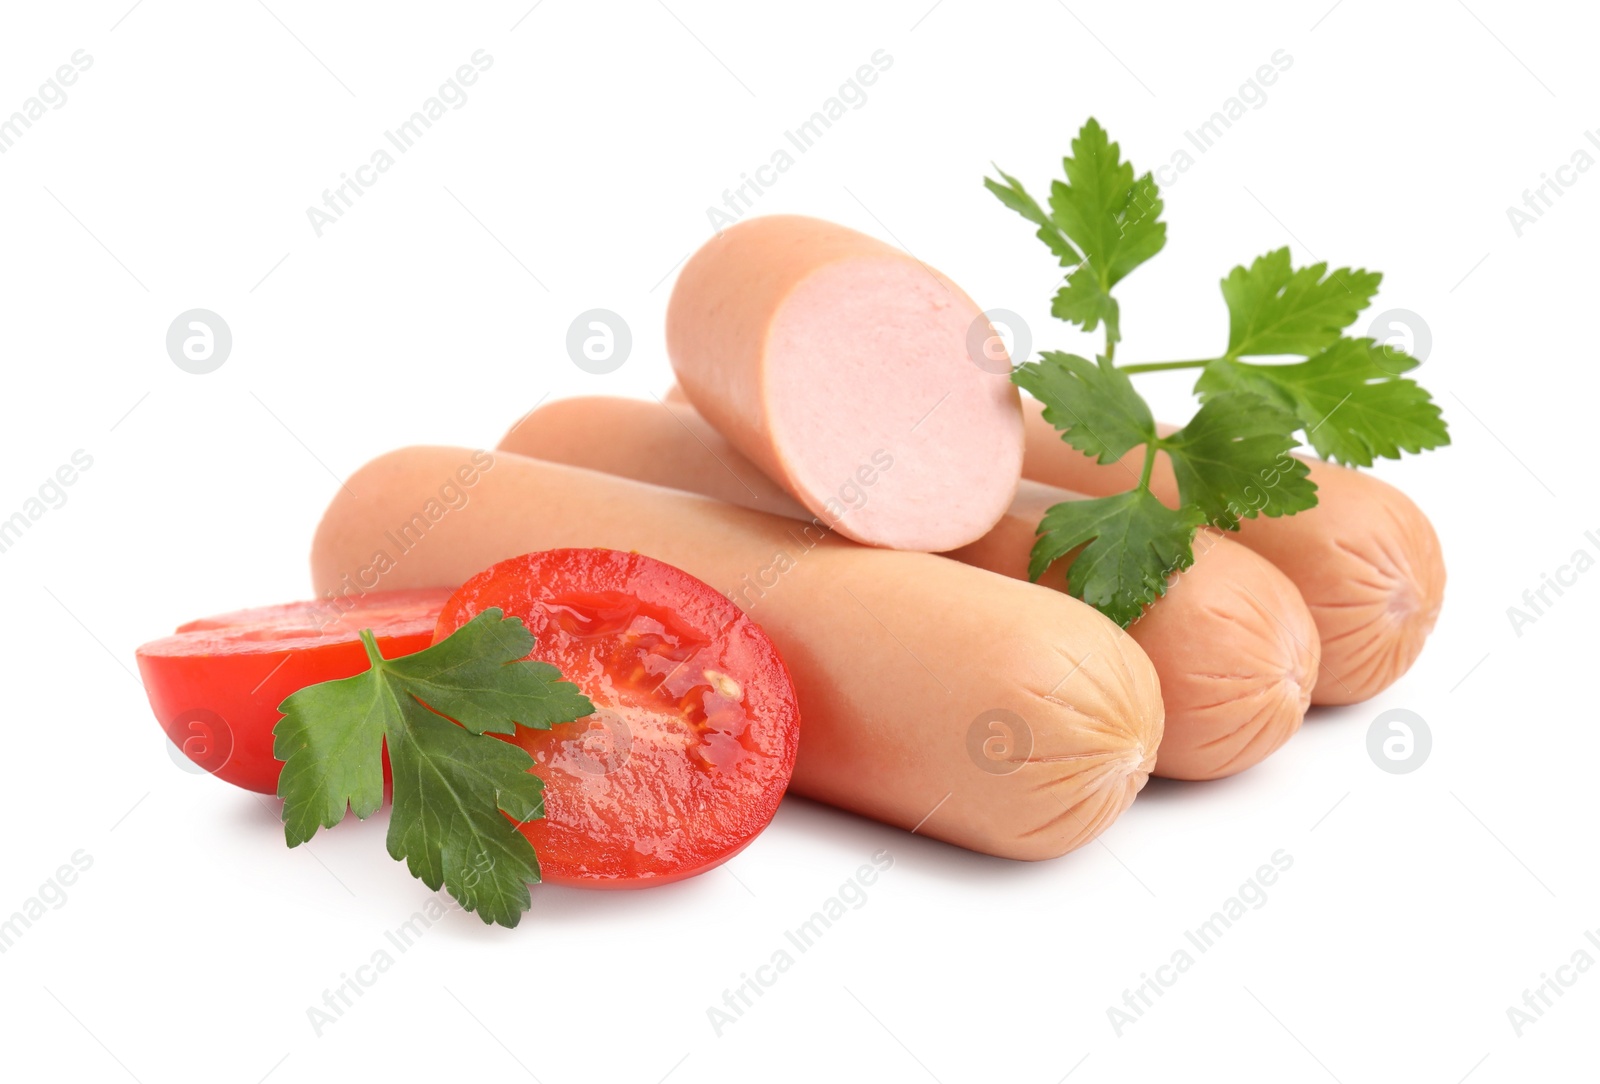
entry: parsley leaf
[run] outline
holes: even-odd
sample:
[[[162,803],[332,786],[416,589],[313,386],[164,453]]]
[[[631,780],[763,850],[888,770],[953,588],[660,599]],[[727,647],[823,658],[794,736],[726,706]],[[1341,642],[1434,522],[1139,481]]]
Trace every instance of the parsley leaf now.
[[[1073,266],[1082,263],[1082,258],[1061,230],[1031,195],[1026,192],[1020,181],[996,167],[1005,184],[984,177],[984,185],[1003,203],[1040,227],[1035,235],[1055,254],[1062,267]]]
[[[1068,275],[1066,283],[1054,296],[1050,310],[1052,316],[1092,331],[1103,321],[1107,329],[1108,344],[1120,340],[1119,305],[1102,284],[1096,271],[1087,263],[1083,263]]]
[[[1293,271],[1287,246],[1258,257],[1248,268],[1236,266],[1221,283],[1231,319],[1227,357],[1314,354],[1333,343],[1367,306],[1382,280],[1381,273],[1344,268],[1328,273],[1326,262]]]
[[[1373,340],[1340,338],[1316,355],[1298,363],[1257,365],[1224,358],[1209,362],[1194,386],[1204,401],[1229,392],[1248,391],[1268,398],[1294,413],[1317,454],[1349,465],[1370,466],[1375,457],[1399,458],[1402,451],[1413,453],[1450,444],[1448,427],[1427,391],[1410,379],[1396,374],[1415,364],[1397,350],[1376,345]]]
[[[1142,396],[1134,389],[1128,376],[1102,357],[1097,364],[1077,355],[1045,350],[1039,361],[1022,364],[1012,373],[1013,382],[1044,404],[1044,416],[1073,447],[1105,464],[1118,459],[1136,446],[1156,440],[1157,432],[1151,412]]]
[[[285,762],[279,781],[286,840],[292,848],[343,819],[347,807],[362,819],[379,809],[383,794],[382,751],[387,747],[393,771],[393,811],[387,839],[388,851],[434,891],[443,885],[466,910],[477,911],[484,922],[514,927],[531,902],[527,885],[540,880],[536,854],[515,825],[543,816],[543,787],[524,748],[487,736],[513,733],[517,725],[544,729],[594,713],[593,704],[548,664],[526,659],[535,641],[521,621],[491,607],[442,641],[418,653],[392,660],[382,658],[370,630],[362,632],[372,669],[353,677],[314,685],[291,694],[280,707],[284,715],[274,729],[274,756]]]
[[[1248,391],[1264,397],[1292,412],[1318,455],[1350,465],[1370,466],[1376,457],[1399,458],[1402,452],[1417,452],[1449,444],[1448,428],[1429,394],[1414,381],[1400,376],[1417,365],[1403,351],[1365,339],[1344,338],[1342,334],[1371,300],[1381,281],[1380,273],[1345,268],[1328,273],[1325,262],[1294,270],[1286,247],[1257,258],[1249,267],[1236,267],[1221,283],[1231,319],[1227,354],[1206,364],[1194,390],[1205,400],[1224,392]],[[1306,360],[1285,364],[1245,363],[1241,357],[1300,354]]]
[[[1041,523],[1030,560],[1029,577],[1036,581],[1050,565],[1082,545],[1067,574],[1069,594],[1088,602],[1124,627],[1139,616],[1144,606],[1164,593],[1169,575],[1193,563],[1191,542],[1194,529],[1205,519],[1200,510],[1190,507],[1175,511],[1158,502],[1142,479],[1136,488],[1114,496],[1070,501],[1050,507]],[[1134,448],[1157,442],[1157,431],[1147,403],[1124,374],[1103,357],[1096,362],[1068,353],[1045,351],[1039,361],[1026,363],[1013,371],[1012,380],[1044,405],[1044,416],[1071,446],[1105,464],[1116,460]]]
[[[1098,266],[1112,285],[1164,247],[1166,226],[1158,220],[1162,207],[1152,174],[1146,173],[1135,182],[1132,165],[1121,160],[1120,149],[1093,118],[1088,119],[1071,145],[1072,154],[1062,161],[1067,181],[1053,181],[1050,199],[1051,215],[1067,236],[1077,243],[1088,261]]]
[[[1121,159],[1120,149],[1092,117],[1083,126],[1063,164],[1066,179],[1052,182],[1048,213],[1010,176],[999,170],[1005,184],[986,179],[985,184],[1002,202],[1040,227],[1038,234],[1065,267],[1077,263],[1052,305],[1052,314],[1092,332],[1104,321],[1108,344],[1121,340],[1118,302],[1111,296],[1112,288],[1133,270],[1161,250],[1166,240],[1166,225],[1159,220],[1163,207],[1158,187],[1149,172],[1136,179],[1131,165]]]
[[[1305,462],[1290,455],[1299,431],[1322,457],[1358,466],[1448,444],[1448,429],[1428,393],[1404,375],[1419,364],[1401,350],[1344,335],[1379,290],[1382,274],[1363,269],[1330,269],[1324,261],[1296,270],[1286,246],[1233,269],[1220,284],[1229,312],[1229,346],[1219,358],[1112,365],[1122,330],[1113,287],[1166,244],[1160,191],[1149,172],[1139,177],[1092,116],[1083,124],[1044,207],[1009,173],[983,182],[996,198],[1030,222],[1068,275],[1052,299],[1051,314],[1090,332],[1105,324],[1106,347],[1097,361],[1049,350],[1012,372],[1013,382],[1044,404],[1044,416],[1072,447],[1105,465],[1143,445],[1145,466],[1134,487],[1123,493],[1052,506],[1040,524],[1028,574],[1036,581],[1052,563],[1080,550],[1068,571],[1068,590],[1125,626],[1166,589],[1167,577],[1193,563],[1192,534],[1204,522],[1236,531],[1244,518],[1285,516],[1315,507],[1319,498]],[[1131,374],[1180,369],[1202,369],[1195,388],[1202,405],[1186,427],[1160,438],[1148,405],[1129,380]],[[1168,452],[1178,484],[1180,508],[1170,510],[1150,493],[1148,485],[1157,450]],[[1292,363],[1257,360],[1295,357]]]
[[[1308,479],[1308,464],[1287,454],[1300,443],[1291,435],[1300,424],[1291,412],[1250,391],[1227,391],[1210,396],[1188,424],[1158,442],[1171,458],[1182,504],[1198,508],[1210,524],[1228,530],[1237,530],[1241,517],[1289,515],[1316,506],[1316,485]]]
[[[1051,564],[1080,546],[1084,546],[1067,570],[1068,592],[1092,605],[1124,628],[1139,617],[1144,606],[1164,594],[1169,576],[1193,564],[1191,543],[1194,530],[1205,521],[1200,511],[1187,505],[1175,511],[1164,505],[1143,485],[1123,493],[1104,497],[1063,502],[1048,509],[1039,526],[1039,537],[1031,553],[1029,579],[1037,580]]]

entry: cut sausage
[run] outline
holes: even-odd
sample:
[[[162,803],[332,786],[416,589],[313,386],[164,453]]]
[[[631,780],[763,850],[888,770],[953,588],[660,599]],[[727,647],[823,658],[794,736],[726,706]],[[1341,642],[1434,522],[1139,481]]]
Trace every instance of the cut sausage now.
[[[1439,540],[1425,514],[1401,492],[1373,476],[1317,459],[1308,459],[1311,480],[1318,486],[1318,506],[1288,517],[1245,519],[1234,538],[1278,566],[1300,591],[1315,620],[1321,643],[1321,672],[1311,702],[1332,705],[1363,701],[1388,687],[1412,666],[1439,614],[1446,576]],[[1099,496],[1128,489],[1137,480],[1142,448],[1121,462],[1101,465],[1067,445],[1042,415],[1042,405],[1031,401],[1025,404],[1027,443],[1024,471],[1029,478]],[[1178,491],[1169,458],[1161,454],[1150,484],[1156,497],[1175,504]]]
[[[670,563],[724,591],[772,636],[791,672],[801,709],[801,741],[792,786],[794,792],[978,851],[1022,860],[1055,857],[1094,838],[1124,810],[1147,779],[1162,734],[1162,711],[1156,673],[1140,648],[1113,623],[1076,601],[936,556],[855,546],[789,520],[611,476],[508,454],[421,446],[390,453],[361,468],[340,489],[317,531],[311,563],[318,593],[405,586],[453,586],[510,555],[553,547],[598,547],[637,551]],[[455,479],[460,499],[445,508],[438,500],[439,486]],[[421,521],[421,538],[396,532]]]
[[[982,536],[1008,507],[1021,471],[1022,433],[1017,389],[1009,381],[1009,361],[983,349],[997,341],[977,305],[948,279],[897,248],[839,225],[794,215],[746,219],[707,242],[684,266],[670,299],[666,324],[667,347],[675,372],[690,401],[728,440],[813,514],[833,519],[843,492],[873,474],[873,499],[838,521],[838,532],[856,541],[893,548],[934,551],[956,548]]]
[[[1213,530],[1196,537],[1196,562],[1127,630],[1155,664],[1165,708],[1164,733],[1153,774],[1180,779],[1211,779],[1233,774],[1260,762],[1297,731],[1306,712],[1318,667],[1318,639],[1312,617],[1292,584],[1272,564]],[[740,505],[813,521],[813,530],[827,527],[787,497],[692,410],[669,395],[667,405],[629,399],[597,397],[559,400],[542,406],[520,421],[500,443],[500,449],[695,492]],[[1049,507],[1078,495],[1025,480],[1006,515],[981,539],[947,556],[1024,581],[1039,521]],[[1066,560],[1049,568],[1041,583],[1064,592]]]

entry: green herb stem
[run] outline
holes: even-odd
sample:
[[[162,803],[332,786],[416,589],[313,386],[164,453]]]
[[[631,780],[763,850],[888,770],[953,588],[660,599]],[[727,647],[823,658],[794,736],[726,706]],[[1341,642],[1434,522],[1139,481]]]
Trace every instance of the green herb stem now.
[[[1120,371],[1128,374],[1196,368],[1202,368],[1219,359],[1199,359],[1191,360],[1145,363],[1118,366]]]
[[[371,666],[375,669],[380,668],[385,662],[380,652],[373,632],[369,629],[364,629],[359,632],[359,637],[365,648]]]
[[[1159,441],[1152,441],[1146,444],[1146,452],[1138,488],[1148,489],[1149,483],[1152,477]]]

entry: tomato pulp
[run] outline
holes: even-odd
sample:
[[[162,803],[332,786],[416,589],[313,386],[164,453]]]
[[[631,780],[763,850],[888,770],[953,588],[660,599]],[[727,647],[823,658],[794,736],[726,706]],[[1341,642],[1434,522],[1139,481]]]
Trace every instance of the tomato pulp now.
[[[281,715],[277,707],[294,691],[319,682],[353,676],[370,668],[358,634],[362,629],[373,629],[383,657],[394,658],[428,648],[440,611],[451,592],[447,589],[374,592],[355,598],[310,601],[238,611],[185,623],[173,635],[141,646],[136,656],[153,712],[170,739],[199,767],[234,785],[269,794],[275,793],[281,765],[272,755],[273,729]]]
[[[553,664],[595,704],[594,715],[547,730],[521,728],[506,738],[529,751],[545,787],[545,818],[520,826],[537,850],[544,881],[593,887],[640,887],[671,882],[714,867],[743,849],[772,819],[793,771],[799,736],[799,709],[787,669],[768,636],[728,598],[686,572],[644,555],[598,549],[565,549],[529,554],[502,562],[468,580],[443,607],[435,639],[441,640],[483,610],[495,607],[522,619],[537,640],[530,657]]]

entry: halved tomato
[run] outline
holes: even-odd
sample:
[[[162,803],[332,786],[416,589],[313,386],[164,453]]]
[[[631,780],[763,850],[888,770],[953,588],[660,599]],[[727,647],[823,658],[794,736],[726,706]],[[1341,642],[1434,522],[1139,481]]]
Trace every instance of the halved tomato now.
[[[274,794],[282,764],[274,759],[272,730],[281,716],[277,708],[290,693],[319,682],[353,676],[369,669],[368,659],[357,633],[372,628],[383,656],[391,659],[429,647],[440,611],[451,592],[447,589],[372,592],[358,597],[300,602],[238,611],[188,622],[170,636],[144,645],[137,650],[138,666],[154,713],[170,739],[199,767],[239,787]]]
[[[770,638],[725,595],[673,566],[640,554],[598,549],[564,549],[529,554],[502,562],[473,577],[454,593],[441,614],[435,640],[442,639],[486,608],[496,607],[523,620],[537,641],[531,657],[553,664],[595,703],[594,715],[547,730],[519,729],[508,739],[528,750],[545,785],[545,818],[521,826],[538,853],[543,880],[592,887],[641,887],[675,881],[714,867],[740,851],[772,820],[792,773],[799,738],[799,710],[788,672]]]

